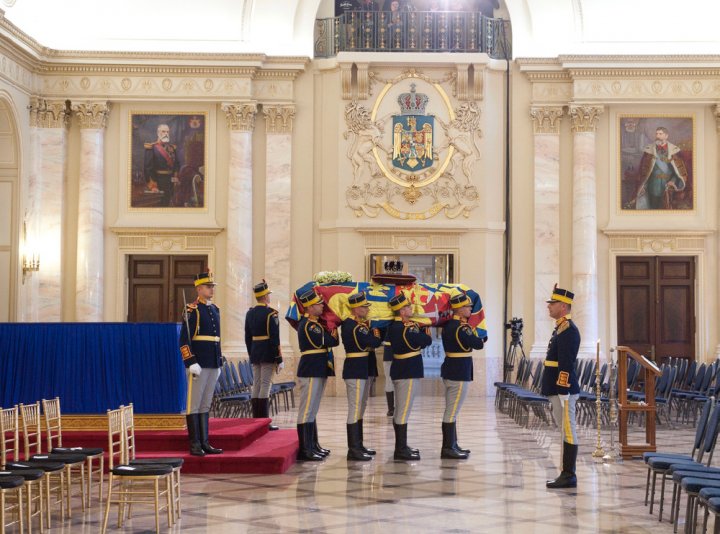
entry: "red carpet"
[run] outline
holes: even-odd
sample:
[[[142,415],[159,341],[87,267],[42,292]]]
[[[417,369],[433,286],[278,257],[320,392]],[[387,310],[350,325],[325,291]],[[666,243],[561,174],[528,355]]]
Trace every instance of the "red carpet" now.
[[[137,458],[156,457],[181,457],[185,459],[182,471],[186,473],[231,473],[276,474],[283,473],[295,462],[298,446],[296,430],[281,430],[269,432],[267,428],[270,419],[210,419],[210,441],[213,446],[224,449],[224,454],[199,457],[189,455],[187,433],[181,430],[161,431],[135,431]],[[68,447],[76,446],[108,448],[107,432],[99,431],[85,431],[79,432],[63,431],[63,446]]]

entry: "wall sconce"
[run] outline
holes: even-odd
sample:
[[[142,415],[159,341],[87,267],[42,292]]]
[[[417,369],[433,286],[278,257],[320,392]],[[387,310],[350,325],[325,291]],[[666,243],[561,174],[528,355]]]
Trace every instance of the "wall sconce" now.
[[[27,252],[22,252],[22,283],[24,284],[27,278],[33,272],[39,271],[40,261],[39,253],[33,252],[29,258]],[[27,230],[25,221],[23,221],[23,240],[27,247]]]
[[[31,273],[39,270],[40,262],[39,255],[33,254],[30,259],[23,253],[22,260],[22,270],[23,276],[22,280],[24,285],[26,279]]]

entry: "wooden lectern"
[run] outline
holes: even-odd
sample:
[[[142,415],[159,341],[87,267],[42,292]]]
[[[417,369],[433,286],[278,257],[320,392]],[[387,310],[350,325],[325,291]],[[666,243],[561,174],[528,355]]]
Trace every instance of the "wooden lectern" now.
[[[618,346],[618,392],[620,453],[623,458],[629,458],[642,455],[643,452],[656,452],[656,413],[655,390],[655,377],[662,375],[661,371],[653,362],[626,346]],[[627,376],[628,358],[631,358],[640,364],[645,371],[644,389],[645,393],[645,403],[630,403],[627,398]],[[646,444],[629,444],[627,430],[629,414],[633,412],[640,412],[646,415]]]

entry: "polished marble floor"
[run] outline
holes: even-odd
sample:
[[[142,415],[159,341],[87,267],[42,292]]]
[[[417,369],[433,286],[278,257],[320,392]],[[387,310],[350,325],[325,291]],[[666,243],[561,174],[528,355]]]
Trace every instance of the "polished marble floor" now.
[[[591,532],[660,533],[673,531],[667,520],[660,524],[643,504],[646,471],[639,460],[616,465],[597,464],[590,456],[595,444],[595,432],[581,430],[581,448],[578,463],[579,489],[546,491],[545,480],[556,475],[560,441],[556,429],[523,429],[495,410],[492,399],[469,399],[462,411],[458,430],[460,445],[473,451],[469,461],[440,460],[442,400],[437,397],[418,397],[409,432],[410,444],[421,449],[422,460],[414,463],[395,463],[392,459],[393,433],[383,397],[372,398],[365,424],[365,444],[378,449],[377,459],[366,463],[348,463],[345,458],[345,399],[329,397],[324,399],[318,420],[321,444],[334,452],[326,462],[294,465],[285,475],[188,475],[183,477],[183,518],[170,532],[223,534],[238,533],[436,533],[560,533]],[[56,522],[51,532],[98,533],[101,517],[97,503],[88,513],[77,512],[71,523],[61,527]],[[687,452],[693,431],[682,426],[674,431],[659,429],[658,440],[663,449]],[[123,529],[114,529],[115,509],[111,515],[112,532],[152,532],[153,521],[149,512],[138,508]],[[283,412],[275,419],[281,426],[294,429],[294,412]]]

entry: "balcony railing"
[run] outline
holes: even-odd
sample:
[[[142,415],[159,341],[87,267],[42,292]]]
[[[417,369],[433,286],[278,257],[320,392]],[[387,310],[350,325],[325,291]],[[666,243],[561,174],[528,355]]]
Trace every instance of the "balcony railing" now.
[[[319,58],[332,57],[342,51],[371,52],[456,52],[487,53],[491,58],[502,59],[511,58],[509,21],[485,17],[478,12],[424,12],[350,11],[336,17],[316,20],[314,55]]]

